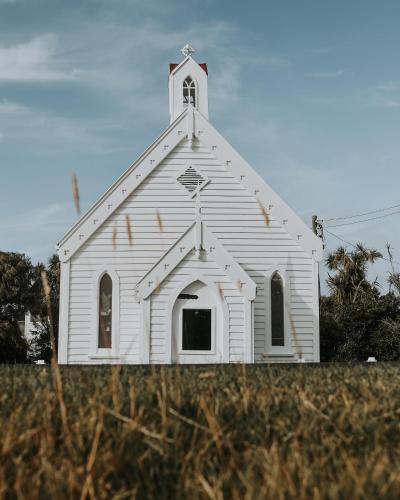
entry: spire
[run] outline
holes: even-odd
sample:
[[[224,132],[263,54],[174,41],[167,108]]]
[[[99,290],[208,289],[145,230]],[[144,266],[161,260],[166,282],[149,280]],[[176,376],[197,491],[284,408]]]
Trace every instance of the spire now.
[[[208,71],[206,63],[199,64],[190,56],[195,52],[192,46],[187,44],[180,50],[184,58],[179,64],[169,64],[169,91],[170,113],[171,123],[186,109],[191,106],[208,119],[208,92],[207,85]]]
[[[195,51],[193,47],[191,45],[187,44],[181,49],[181,52],[184,57],[191,56]]]

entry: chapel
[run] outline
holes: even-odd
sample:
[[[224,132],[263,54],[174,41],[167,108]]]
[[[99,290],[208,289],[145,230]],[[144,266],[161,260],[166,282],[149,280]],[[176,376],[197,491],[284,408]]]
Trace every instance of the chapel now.
[[[66,364],[102,364],[106,363],[155,364],[233,363],[319,361],[318,264],[322,258],[322,242],[302,220],[214,127],[209,118],[208,91],[212,92],[212,77],[208,88],[208,65],[195,62],[192,46],[186,45],[182,50],[181,63],[169,65],[169,98],[170,124],[165,130],[67,233],[58,245],[61,268],[58,362]]]

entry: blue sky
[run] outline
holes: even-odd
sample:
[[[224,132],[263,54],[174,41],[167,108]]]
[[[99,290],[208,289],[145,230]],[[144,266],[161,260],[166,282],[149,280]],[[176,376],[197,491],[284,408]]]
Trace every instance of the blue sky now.
[[[218,129],[309,225],[312,213],[326,218],[363,212],[400,203],[398,188],[400,157],[400,68],[398,54],[400,43],[400,3],[396,1],[357,1],[285,0],[240,2],[209,0],[198,1],[126,0],[0,0],[0,249],[26,252],[34,261],[47,259],[56,243],[76,219],[71,194],[71,171],[78,175],[83,210],[87,209],[159,134],[168,124],[167,63],[180,61],[179,49],[188,41],[196,48],[195,60],[209,64],[210,119]],[[384,219],[330,229],[349,242],[359,241],[382,250],[388,240],[400,262],[399,214]],[[384,261],[372,270],[384,284],[387,266]],[[340,242],[327,234],[327,250],[335,248]]]

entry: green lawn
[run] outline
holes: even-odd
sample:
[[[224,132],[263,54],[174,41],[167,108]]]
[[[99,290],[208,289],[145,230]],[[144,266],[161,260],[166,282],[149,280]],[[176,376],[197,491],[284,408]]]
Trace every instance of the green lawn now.
[[[53,388],[51,368],[36,366],[0,366],[0,497],[39,498],[217,498],[294,498],[298,499],[327,498],[399,498],[400,491],[400,365],[379,363],[375,365],[283,365],[183,367],[63,367],[62,374],[67,423],[62,423],[61,412],[63,405]]]

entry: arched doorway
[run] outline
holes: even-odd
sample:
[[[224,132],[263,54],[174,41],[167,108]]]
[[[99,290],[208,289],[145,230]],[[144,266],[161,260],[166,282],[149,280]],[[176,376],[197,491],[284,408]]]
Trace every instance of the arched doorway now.
[[[182,290],[176,298],[172,311],[172,329],[171,334],[172,362],[187,364],[206,363],[217,363],[222,361],[222,352],[224,325],[223,313],[220,299],[211,288],[198,279]]]

